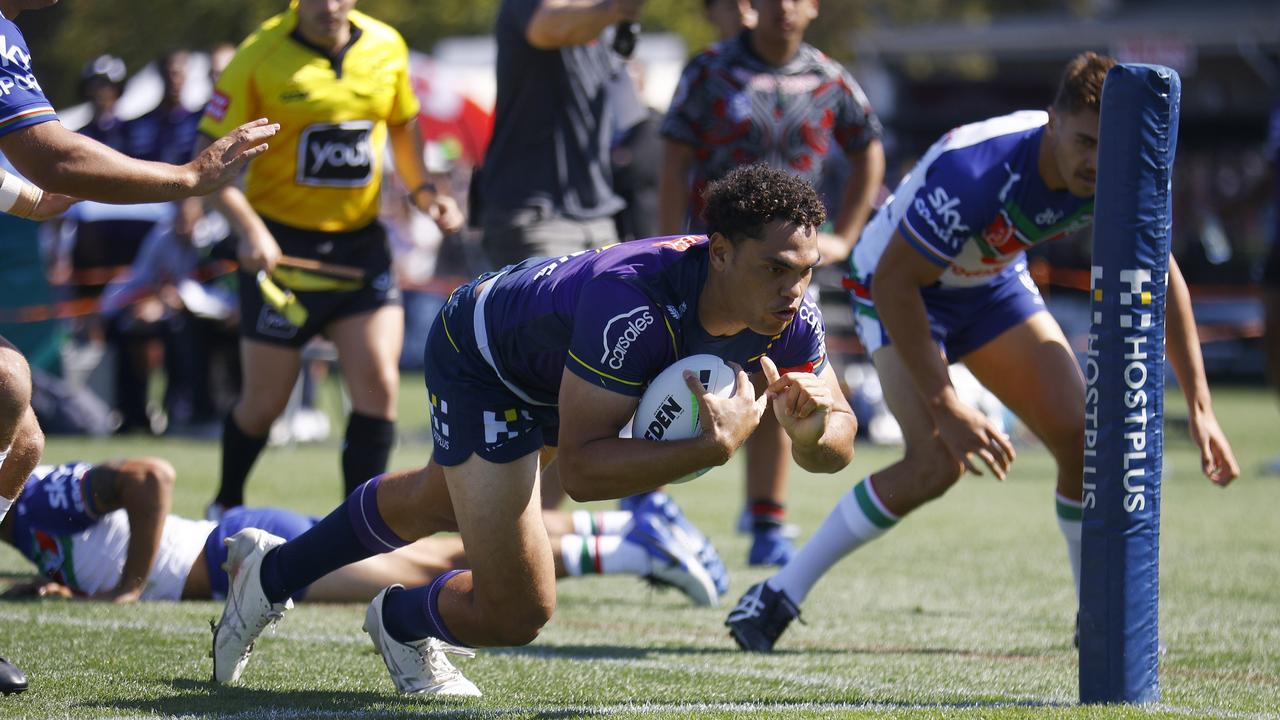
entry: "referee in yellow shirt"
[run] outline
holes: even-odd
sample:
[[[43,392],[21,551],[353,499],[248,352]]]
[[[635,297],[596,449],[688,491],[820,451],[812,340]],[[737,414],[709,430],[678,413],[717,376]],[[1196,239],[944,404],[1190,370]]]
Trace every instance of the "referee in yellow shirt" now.
[[[460,228],[463,218],[453,198],[438,194],[428,179],[415,120],[419,106],[410,86],[407,47],[395,29],[353,9],[357,0],[294,0],[286,11],[270,19],[244,41],[220,77],[200,125],[203,144],[250,118],[267,114],[281,125],[270,149],[248,167],[243,190],[230,186],[214,195],[214,202],[237,231],[240,270],[242,393],[223,427],[221,485],[209,514],[242,504],[244,483],[267,438],[270,426],[284,409],[300,368],[300,347],[321,332],[337,347],[352,406],[341,455],[346,491],[385,471],[393,441],[399,376],[397,364],[403,340],[403,313],[386,235],[377,218],[383,152],[389,138],[397,172],[418,208],[432,216],[446,233]],[[285,266],[281,256],[298,257],[360,269],[362,279],[332,281]],[[301,307],[281,307],[280,296],[287,289]]]

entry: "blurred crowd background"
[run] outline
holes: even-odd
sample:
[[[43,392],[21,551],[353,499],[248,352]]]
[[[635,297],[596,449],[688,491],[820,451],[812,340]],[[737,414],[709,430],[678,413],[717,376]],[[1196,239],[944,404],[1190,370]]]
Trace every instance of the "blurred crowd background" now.
[[[1065,61],[1084,49],[1106,52],[1123,61],[1171,65],[1184,79],[1181,133],[1174,183],[1174,251],[1192,288],[1210,378],[1261,384],[1265,371],[1260,274],[1277,231],[1277,146],[1280,142],[1280,17],[1274,2],[1153,0],[825,0],[805,39],[851,69],[883,123],[889,188],[935,139],[951,127],[1018,109],[1045,107]],[[42,224],[0,216],[0,332],[20,347],[36,372],[36,407],[47,433],[168,433],[215,437],[238,389],[235,274],[226,221],[196,205],[109,206],[83,202],[63,219]],[[21,19],[40,77],[64,124],[136,157],[181,162],[188,158],[212,78],[241,39],[286,3],[186,0],[158,13],[153,0],[65,1],[62,6]],[[493,125],[495,47],[492,32],[498,1],[360,0],[359,9],[399,28],[411,47],[429,171],[465,205],[471,171],[483,160]],[[613,132],[614,188],[629,204],[615,219],[622,240],[653,235],[661,148],[657,129],[687,58],[717,39],[700,1],[647,0],[630,74],[650,112]],[[442,300],[458,282],[490,267],[474,228],[447,237],[409,203],[404,189],[389,175],[383,198],[383,217],[392,237],[407,312],[403,370],[419,369],[425,334]],[[1035,275],[1069,337],[1087,331],[1088,233],[1047,247],[1034,258]],[[295,407],[273,433],[277,439],[309,440],[329,434],[324,414],[306,410],[333,355],[322,343],[309,348]],[[859,355],[836,269],[828,267],[819,279],[834,354]],[[862,380],[855,361],[849,380],[855,395]]]

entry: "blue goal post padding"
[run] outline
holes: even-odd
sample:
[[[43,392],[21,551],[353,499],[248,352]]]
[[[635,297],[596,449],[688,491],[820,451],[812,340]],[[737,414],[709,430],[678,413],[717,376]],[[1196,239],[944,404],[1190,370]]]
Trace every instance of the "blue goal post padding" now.
[[[1128,64],[1115,66],[1106,76],[1101,102],[1091,281],[1092,322],[1085,360],[1086,397],[1081,596],[1079,622],[1080,700],[1085,703],[1142,703],[1158,701],[1158,605],[1160,480],[1162,471],[1165,307],[1171,223],[1170,183],[1179,121],[1180,79],[1174,70],[1160,66]]]

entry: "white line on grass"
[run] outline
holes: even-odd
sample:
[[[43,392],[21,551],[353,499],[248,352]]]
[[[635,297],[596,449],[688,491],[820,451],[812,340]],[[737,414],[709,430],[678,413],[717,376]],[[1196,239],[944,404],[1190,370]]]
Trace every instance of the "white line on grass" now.
[[[377,710],[268,709],[249,711],[219,716],[225,720],[293,720],[297,718],[395,718],[408,716],[426,718],[498,718],[529,715],[591,716],[676,714],[690,716],[710,712],[722,712],[758,716],[762,714],[787,714],[809,711],[848,712],[859,711],[886,712],[946,710],[989,710],[1023,708],[1027,703],[1014,702],[968,703],[805,702],[754,703],[748,702],[624,704],[600,705],[556,705],[497,708],[441,707],[418,710]],[[1134,708],[1155,713],[1164,711],[1198,718],[1210,712],[1213,716],[1235,720],[1276,720],[1279,716],[1269,713],[1253,713],[1197,709],[1160,705]],[[120,720],[153,720],[154,716],[131,716]],[[179,720],[202,718],[202,715],[182,715]]]

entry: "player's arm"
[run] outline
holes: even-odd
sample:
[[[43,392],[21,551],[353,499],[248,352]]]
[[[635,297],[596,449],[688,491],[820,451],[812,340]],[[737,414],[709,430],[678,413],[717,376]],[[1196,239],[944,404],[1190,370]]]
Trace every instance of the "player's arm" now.
[[[38,187],[26,182],[16,175],[0,169],[0,211],[18,217],[39,221],[50,219],[63,213],[78,200],[69,196],[52,193],[46,193]]]
[[[563,375],[559,399],[561,410],[557,461],[561,483],[570,497],[577,501],[615,499],[651,490],[700,470],[725,463],[756,427],[765,405],[757,401],[746,373],[739,372],[737,391],[731,398],[721,398],[707,392],[695,379],[685,378],[691,391],[699,396],[699,409],[704,432],[697,437],[683,440],[657,441],[640,438],[619,438],[618,434],[630,421],[639,402],[638,398],[610,391],[589,383],[567,369]]]
[[[762,371],[753,380],[759,389],[759,380],[763,380],[763,391],[770,396],[773,413],[792,441],[792,456],[803,469],[816,473],[834,473],[846,467],[853,458],[857,422],[830,364],[826,362],[818,374],[807,372],[789,372],[781,374],[771,359],[766,356],[761,358]]]
[[[120,602],[130,602],[139,599],[160,544],[165,521],[170,510],[172,501],[173,471],[162,461],[139,459],[97,466],[88,472],[88,488],[95,512],[99,515],[123,508],[128,516],[130,532],[122,574],[118,586],[101,594],[97,598]]]
[[[215,142],[186,165],[174,165],[131,158],[83,135],[69,131],[58,122],[46,122],[19,129],[0,138],[0,149],[18,170],[40,188],[55,193],[108,203],[137,203],[169,201],[208,193],[235,178],[248,161],[267,149],[266,141],[279,127],[260,119],[242,125]]]
[[[433,219],[445,234],[453,233],[463,228],[464,216],[457,203],[452,197],[437,192],[435,185],[431,182],[425,165],[422,140],[415,118],[406,122],[388,125],[388,131],[396,172],[405,187],[409,189],[414,205]]]
[[[541,50],[550,50],[584,44],[596,39],[604,29],[619,22],[636,20],[645,0],[541,0],[526,26],[525,36],[530,45]]]
[[[824,264],[845,261],[856,243],[870,215],[884,178],[885,166],[884,148],[881,142],[877,137],[860,149],[847,154],[851,172],[842,195],[839,214],[831,235],[819,235],[819,248]]]
[[[1175,259],[1170,255],[1167,301],[1166,352],[1188,405],[1189,431],[1201,454],[1203,473],[1215,484],[1225,486],[1239,475],[1239,468],[1230,445],[1217,420],[1213,409],[1188,287]]]
[[[969,454],[976,454],[1002,481],[1014,455],[1012,446],[981,412],[962,403],[951,383],[946,362],[932,338],[921,289],[937,281],[945,269],[931,261],[907,243],[900,232],[895,232],[878,263],[872,278],[871,288],[876,310],[896,350],[939,429],[941,438],[956,461],[963,464],[971,473],[982,474]]]
[[[663,164],[659,182],[659,208],[658,229],[660,235],[674,235],[685,231],[688,211],[690,172],[694,162],[694,149],[691,145],[675,140],[665,139]]]

